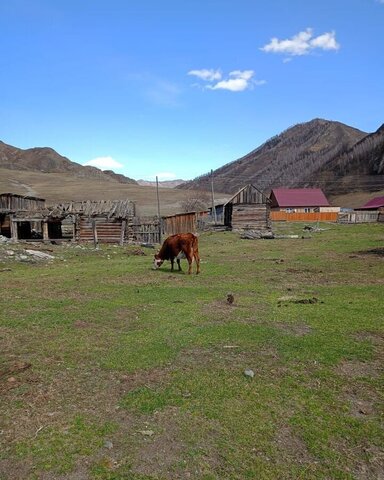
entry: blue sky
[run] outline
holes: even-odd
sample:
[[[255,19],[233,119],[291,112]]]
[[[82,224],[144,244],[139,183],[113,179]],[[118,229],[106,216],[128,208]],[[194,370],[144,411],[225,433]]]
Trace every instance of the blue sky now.
[[[0,140],[20,148],[49,146],[73,161],[83,164],[89,163],[137,179],[193,178],[245,155],[273,136],[295,124],[319,118],[339,121],[367,132],[375,131],[384,121],[384,0],[237,0],[197,0],[190,2],[144,0],[0,0]]]

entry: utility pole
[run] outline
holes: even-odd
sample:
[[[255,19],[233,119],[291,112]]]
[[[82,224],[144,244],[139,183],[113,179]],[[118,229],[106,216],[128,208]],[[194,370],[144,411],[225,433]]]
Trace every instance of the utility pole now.
[[[162,224],[160,212],[160,206],[159,193],[158,176],[156,176],[156,186],[157,200],[158,212],[159,230],[159,242],[161,245],[162,229]]]
[[[217,219],[215,205],[214,198],[214,194],[213,177],[213,171],[211,168],[211,188],[212,206],[212,212],[214,220],[215,226],[217,223]]]

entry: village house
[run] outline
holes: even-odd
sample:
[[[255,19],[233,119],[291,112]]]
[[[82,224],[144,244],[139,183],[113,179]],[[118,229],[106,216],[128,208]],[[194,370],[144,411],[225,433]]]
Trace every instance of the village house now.
[[[377,221],[384,222],[384,196],[379,196],[373,198],[366,203],[362,206],[356,209],[354,213],[355,216],[355,223],[369,222]],[[356,219],[357,218],[359,222]]]
[[[271,209],[271,220],[280,221],[337,221],[340,207],[332,207],[322,190],[318,188],[305,188],[299,189],[277,188],[272,190],[270,195]]]
[[[379,196],[381,197],[376,197],[370,200],[365,204],[361,207],[357,209],[359,210],[365,210],[380,211],[384,211],[384,196]]]

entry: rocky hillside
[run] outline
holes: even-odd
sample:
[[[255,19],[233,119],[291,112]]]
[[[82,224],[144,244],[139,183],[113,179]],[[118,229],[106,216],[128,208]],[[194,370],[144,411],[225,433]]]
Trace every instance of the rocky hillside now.
[[[338,122],[316,119],[309,122],[296,125],[269,140],[259,147],[243,157],[225,165],[213,172],[215,191],[234,193],[247,183],[252,183],[266,192],[274,187],[296,187],[319,186],[328,194],[345,193],[359,188],[377,190],[383,187],[383,139],[384,133],[382,128],[371,135]],[[209,189],[210,175],[206,174],[177,188]],[[347,175],[351,181],[344,181]],[[359,182],[353,181],[359,176]]]
[[[321,167],[316,173],[317,177],[328,183],[327,190],[330,194],[342,194],[357,191],[368,191],[372,192],[384,189],[384,123],[377,131],[366,136],[352,147],[342,154]]]
[[[50,147],[25,149],[25,150],[8,145],[0,141],[0,167],[4,169],[48,173],[69,173],[76,177],[91,177],[108,179],[122,183],[132,183],[136,184],[136,181],[125,176],[116,174],[110,171],[103,171],[97,168],[89,166],[83,166],[77,163],[71,161],[67,158],[59,154]]]

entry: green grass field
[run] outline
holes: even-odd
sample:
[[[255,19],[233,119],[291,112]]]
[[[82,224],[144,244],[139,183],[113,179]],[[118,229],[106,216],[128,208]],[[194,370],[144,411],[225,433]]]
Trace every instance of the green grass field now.
[[[56,256],[52,262],[16,262],[12,256],[0,255],[0,397],[1,401],[0,450],[0,478],[5,480],[162,479],[378,479],[384,476],[383,386],[384,302],[384,224],[353,226],[329,225],[309,238],[243,241],[234,233],[205,233],[200,235],[201,275],[171,274],[169,263],[156,272],[151,269],[153,250],[134,246],[121,247],[103,246],[98,250],[65,245],[33,246]],[[302,224],[278,226],[284,232],[302,234]],[[0,246],[0,251],[25,248],[25,244]],[[233,294],[234,304],[227,304],[228,292]],[[244,375],[245,369],[253,370],[254,377]]]

